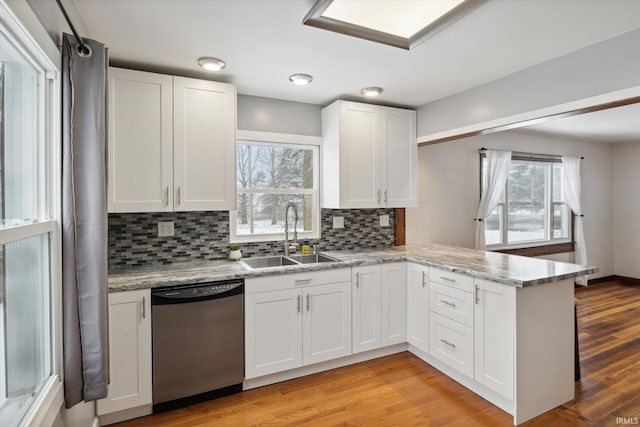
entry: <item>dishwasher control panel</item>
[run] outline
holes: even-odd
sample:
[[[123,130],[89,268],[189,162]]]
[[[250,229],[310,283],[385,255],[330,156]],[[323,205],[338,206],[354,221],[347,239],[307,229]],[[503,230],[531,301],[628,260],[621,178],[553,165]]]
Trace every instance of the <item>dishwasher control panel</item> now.
[[[162,303],[163,300],[166,303],[175,303],[179,300],[191,300],[208,299],[227,296],[228,295],[240,294],[244,292],[244,281],[240,281],[234,280],[234,281],[214,283],[206,283],[195,285],[176,286],[169,288],[163,288],[152,290],[152,303]]]

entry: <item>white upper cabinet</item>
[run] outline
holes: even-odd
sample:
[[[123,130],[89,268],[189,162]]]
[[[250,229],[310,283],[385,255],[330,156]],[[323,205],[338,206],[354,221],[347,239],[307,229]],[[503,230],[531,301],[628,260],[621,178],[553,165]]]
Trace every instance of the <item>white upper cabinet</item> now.
[[[109,212],[139,212],[217,210],[229,210],[235,208],[235,161],[236,93],[235,85],[115,68],[109,68]]]
[[[179,77],[174,77],[174,164],[175,210],[182,211],[209,210],[235,210],[235,139],[236,117],[236,93],[234,85]]]
[[[108,212],[128,212],[169,211],[173,210],[173,157],[172,76],[115,68],[109,68],[109,78],[108,171]]]
[[[322,121],[323,143],[322,147],[323,191],[322,205],[326,208],[349,208],[408,207],[417,205],[417,149],[415,133],[416,119],[416,111],[344,101],[337,101],[322,110]]]

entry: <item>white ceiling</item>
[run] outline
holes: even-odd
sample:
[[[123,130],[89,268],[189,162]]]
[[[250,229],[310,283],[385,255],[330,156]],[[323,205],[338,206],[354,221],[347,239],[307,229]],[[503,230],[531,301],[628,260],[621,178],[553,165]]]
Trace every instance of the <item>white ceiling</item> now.
[[[410,51],[395,48],[302,25],[302,19],[315,1],[308,0],[73,0],[65,2],[76,7],[88,36],[103,42],[110,48],[111,59],[121,64],[180,71],[186,74],[198,74],[197,57],[214,56],[224,59],[228,64],[223,73],[212,75],[211,79],[236,83],[239,93],[327,105],[336,98],[363,99],[359,89],[368,86],[381,86],[385,91],[375,102],[416,107],[502,77],[517,71],[640,27],[640,1],[614,0],[490,0],[480,8]],[[307,73],[315,76],[312,84],[302,87],[291,85],[287,77],[293,73]]]
[[[526,131],[542,133],[554,136],[575,138],[594,142],[611,143],[640,142],[640,103],[580,115],[560,118],[523,128]]]

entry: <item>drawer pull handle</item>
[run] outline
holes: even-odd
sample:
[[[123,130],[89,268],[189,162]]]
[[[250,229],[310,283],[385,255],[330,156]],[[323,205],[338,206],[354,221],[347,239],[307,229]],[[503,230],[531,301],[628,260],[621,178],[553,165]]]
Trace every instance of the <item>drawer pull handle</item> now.
[[[440,339],[440,341],[451,348],[455,349],[456,347],[456,345],[452,343],[451,343],[444,339]]]
[[[452,303],[445,300],[440,300],[441,303],[450,307],[456,308],[458,306],[454,303]]]
[[[425,287],[426,285],[426,273],[424,270],[422,273],[422,287]]]
[[[301,311],[301,295],[298,295],[297,298],[297,312],[300,313]]]
[[[310,278],[306,279],[297,279],[294,281],[296,284],[300,284],[309,283],[313,280]]]
[[[441,275],[440,279],[450,282],[455,283],[456,281],[457,280],[446,277],[442,277]]]

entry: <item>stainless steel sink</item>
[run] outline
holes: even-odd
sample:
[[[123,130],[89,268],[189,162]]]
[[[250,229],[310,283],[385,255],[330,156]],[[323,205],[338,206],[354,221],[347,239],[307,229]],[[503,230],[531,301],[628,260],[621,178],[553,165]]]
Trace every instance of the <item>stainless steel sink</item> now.
[[[257,269],[264,268],[277,267],[289,265],[298,265],[299,263],[289,258],[282,256],[268,256],[266,257],[247,258],[240,261],[242,265],[249,269]]]
[[[333,262],[340,262],[340,260],[321,253],[316,254],[302,255],[291,255],[288,257],[302,264],[316,263]]]
[[[331,262],[342,262],[337,259],[324,254],[319,253],[317,254],[303,255],[277,256],[272,256],[249,258],[242,259],[240,263],[243,267],[250,270],[285,266],[292,265],[309,264]]]

